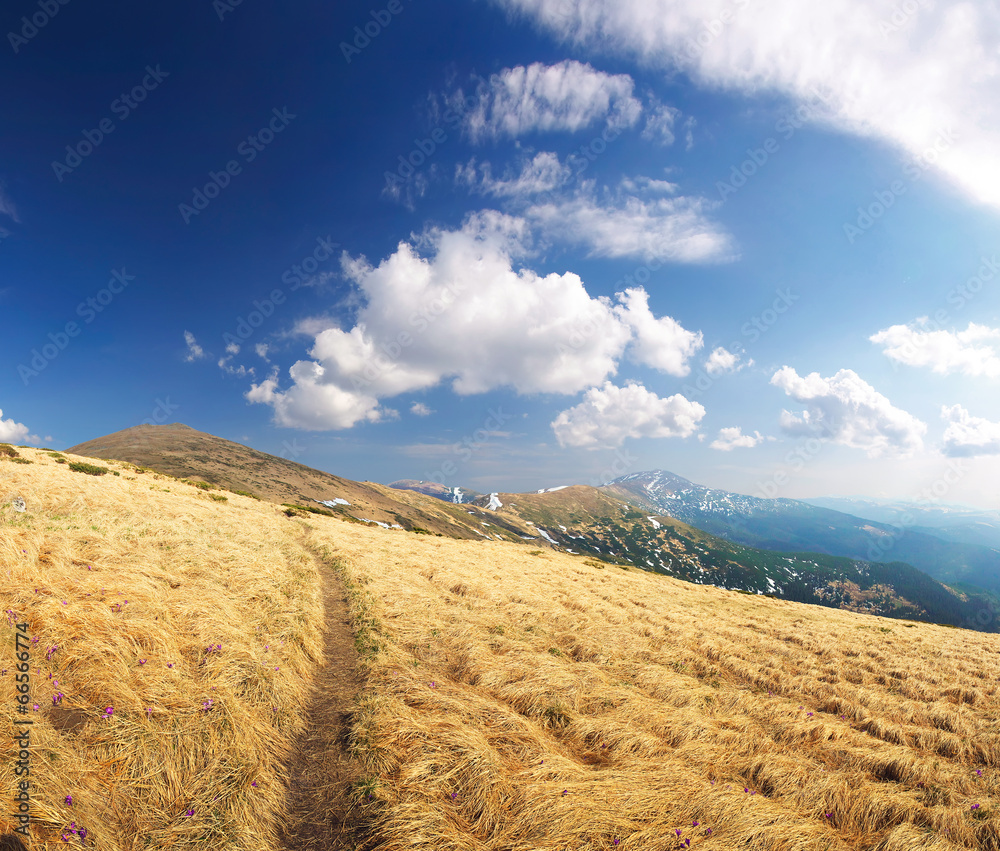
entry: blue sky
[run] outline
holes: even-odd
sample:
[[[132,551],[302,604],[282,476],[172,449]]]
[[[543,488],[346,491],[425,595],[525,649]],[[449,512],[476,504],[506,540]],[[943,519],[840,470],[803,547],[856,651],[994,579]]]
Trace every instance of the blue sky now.
[[[6,7],[0,69],[7,81],[0,104],[0,440],[62,448],[143,422],[178,422],[358,480],[432,479],[484,491],[525,491],[662,467],[706,485],[766,496],[870,495],[1000,507],[1000,106],[1000,5],[786,0],[501,0],[350,3],[178,2],[162,9],[34,1]]]

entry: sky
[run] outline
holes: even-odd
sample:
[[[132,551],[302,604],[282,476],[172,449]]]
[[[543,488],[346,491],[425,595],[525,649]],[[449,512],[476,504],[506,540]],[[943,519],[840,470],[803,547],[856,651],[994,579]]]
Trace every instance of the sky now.
[[[482,491],[523,492],[662,468],[704,485],[767,497],[869,496],[1000,508],[1000,2],[908,0],[451,0],[279,4],[276,0],[182,0],[166,5],[71,0],[14,0],[1,14],[0,60],[0,441],[60,449],[141,423],[177,422],[357,481],[417,479]]]

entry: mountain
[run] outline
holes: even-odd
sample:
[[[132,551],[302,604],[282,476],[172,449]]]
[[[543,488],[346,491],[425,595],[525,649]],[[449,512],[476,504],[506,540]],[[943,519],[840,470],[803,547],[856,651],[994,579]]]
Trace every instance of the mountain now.
[[[980,545],[955,543],[914,529],[907,529],[791,499],[764,499],[701,486],[669,472],[657,470],[621,476],[601,487],[608,494],[635,499],[651,511],[660,511],[730,541],[763,549],[783,552],[808,551],[870,561],[896,561],[910,564],[942,582],[972,586],[1000,593],[1000,550]]]
[[[530,528],[470,506],[453,505],[420,493],[395,489],[377,483],[352,481],[178,424],[163,425],[140,425],[74,446],[65,452],[92,458],[121,460],[178,478],[198,480],[233,491],[246,492],[279,504],[299,504],[359,521],[426,531],[455,538],[491,538],[521,542],[530,532]]]
[[[892,617],[952,624],[998,631],[993,618],[985,625],[978,619],[981,612],[994,610],[986,600],[948,588],[910,565],[902,563],[875,563],[816,553],[780,553],[743,546],[698,529],[664,513],[646,510],[635,497],[617,495],[606,488],[574,486],[541,493],[496,493],[476,499],[477,505],[492,506],[498,515],[516,517],[536,530],[537,540],[574,555],[594,555],[600,559],[690,581],[738,591]]]
[[[903,526],[954,542],[979,545],[1000,549],[1000,511],[990,511],[972,508],[967,506],[878,499],[825,497],[801,500],[809,504],[839,511],[863,518],[899,526]]]
[[[860,612],[992,630],[996,625],[974,620],[985,605],[975,597],[955,592],[907,564],[871,564],[858,560],[814,553],[778,553],[734,543],[698,529],[650,505],[649,499],[616,487],[560,486],[529,494],[495,493],[475,496],[470,503],[454,503],[416,490],[348,480],[177,424],[135,427],[72,447],[67,454],[128,462],[156,475],[164,474],[269,500],[353,522],[375,523],[390,529],[432,533],[453,538],[510,541],[526,545],[526,556],[553,549],[590,558],[594,564],[632,567],[697,583]]]

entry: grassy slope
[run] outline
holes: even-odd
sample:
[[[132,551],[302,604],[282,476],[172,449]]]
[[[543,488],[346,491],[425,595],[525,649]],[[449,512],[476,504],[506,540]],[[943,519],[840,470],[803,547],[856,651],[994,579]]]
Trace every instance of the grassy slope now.
[[[487,531],[480,521],[493,521],[486,513],[467,506],[451,505],[433,497],[411,491],[394,489],[377,483],[352,481],[281,458],[178,424],[158,426],[137,426],[80,444],[66,451],[91,458],[124,460],[179,478],[201,480],[228,489],[243,490],[277,503],[315,505],[314,500],[346,499],[351,505],[338,507],[337,512],[366,520],[419,528],[457,538],[477,538]],[[493,528],[488,531],[509,540],[521,540],[517,535],[530,533],[522,526],[516,523],[512,528]]]
[[[976,615],[991,608],[985,600],[962,596],[905,563],[872,564],[841,557],[811,553],[781,553],[742,546],[697,529],[671,517],[641,511],[622,494],[578,486],[547,494],[502,494],[500,515],[514,515],[533,523],[572,550],[594,554],[603,559],[629,562],[643,568],[695,582],[754,593],[772,593],[784,599],[827,605],[854,611],[954,625],[981,625]],[[995,622],[985,628],[995,633]]]
[[[54,847],[71,820],[91,830],[99,848],[273,848],[274,825],[282,818],[284,767],[318,658],[318,557],[343,573],[367,681],[353,725],[352,748],[367,774],[356,801],[373,831],[372,849],[672,849],[687,838],[695,849],[1000,849],[1000,670],[992,636],[732,593],[570,555],[496,541],[459,541],[347,523],[330,516],[286,517],[278,507],[231,495],[224,504],[197,488],[111,464],[121,475],[94,477],[72,472],[42,451],[24,449],[31,466],[0,459],[0,599],[40,638],[32,654],[35,819]],[[51,709],[49,672],[86,723],[60,732],[68,713]],[[12,760],[0,762],[1,794],[12,796]],[[0,679],[0,701],[13,706],[11,671]],[[18,515],[8,502],[17,493],[29,509]],[[0,720],[7,742],[13,730],[9,713]],[[6,807],[0,814],[0,830],[11,825]]]
[[[285,784],[284,765],[294,738],[303,725],[302,709],[321,649],[318,630],[322,615],[316,562],[301,544],[300,529],[273,505],[230,494],[224,504],[195,488],[154,474],[136,474],[121,464],[105,465],[119,472],[98,477],[72,471],[43,451],[20,449],[30,466],[0,459],[0,598],[8,623],[29,623],[31,706],[31,774],[35,836],[60,846],[59,837],[72,821],[88,830],[98,849],[201,848],[255,849],[273,846]],[[0,670],[0,739],[10,743],[14,728],[15,630],[5,624]],[[6,802],[14,800],[14,763],[6,752],[0,767],[0,788]],[[18,514],[9,503],[15,493],[24,499],[28,510]],[[10,829],[9,805],[0,810],[0,828]]]
[[[991,636],[731,593],[550,551],[528,557],[518,545],[417,539],[401,550],[392,535],[365,529],[347,539],[336,527],[317,525],[313,540],[348,576],[366,648],[369,688],[355,728],[355,748],[369,776],[368,814],[384,837],[379,849],[672,849],[688,838],[693,849],[1000,849],[1000,825],[995,806],[1000,789],[1000,671]]]

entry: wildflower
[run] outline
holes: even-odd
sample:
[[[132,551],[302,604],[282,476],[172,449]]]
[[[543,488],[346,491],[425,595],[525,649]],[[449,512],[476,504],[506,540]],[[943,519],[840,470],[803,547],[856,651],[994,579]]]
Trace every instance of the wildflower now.
[[[252,781],[251,786],[253,787],[257,787],[258,785],[257,781]]]
[[[454,800],[457,796],[457,794],[456,792],[452,792],[451,794],[451,798]]]
[[[173,666],[173,663],[167,663],[167,667],[170,668],[174,667]]]
[[[71,795],[67,795],[64,800],[67,805],[72,805],[73,801],[72,802],[72,797]]]
[[[980,808],[980,804],[976,803],[976,804],[971,805],[971,809],[974,810]]]
[[[712,833],[712,828],[708,827],[707,829],[706,827],[706,835],[711,835]]]
[[[675,832],[678,837],[680,837],[682,833],[683,832],[679,829],[675,829]]]
[[[85,841],[88,832],[86,828],[80,828],[78,832],[79,837],[81,841]]]
[[[825,816],[827,818],[832,818],[833,813],[826,813]]]
[[[693,820],[692,827],[696,827],[699,826],[699,822]]]
[[[105,708],[104,717],[110,717],[113,713],[114,710],[112,706],[109,706]]]
[[[139,662],[140,665],[144,665],[145,664],[147,660],[145,659],[140,659]]]
[[[814,715],[814,713],[812,712],[808,712],[807,715],[808,716],[810,717]]]
[[[619,844],[619,840],[620,839],[616,838],[614,840],[614,845],[618,845]]]
[[[982,771],[979,769],[977,769],[976,772],[977,776],[982,776]]]
[[[563,795],[564,796],[568,794],[568,790],[564,789],[562,793]]]
[[[190,817],[194,815],[194,810],[189,808],[186,812],[186,816]]]
[[[39,709],[38,703],[33,705],[33,710],[36,711],[40,710]]]

